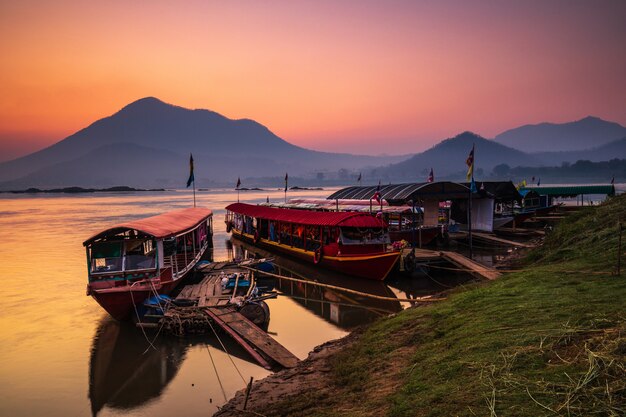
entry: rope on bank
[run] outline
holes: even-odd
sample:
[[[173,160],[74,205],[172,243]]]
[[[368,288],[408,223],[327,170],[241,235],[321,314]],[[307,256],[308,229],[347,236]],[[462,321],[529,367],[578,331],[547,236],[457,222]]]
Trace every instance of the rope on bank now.
[[[435,302],[444,300],[447,298],[434,298],[430,296],[425,297],[409,298],[388,297],[375,295],[367,293],[333,285],[321,283],[314,281],[289,277],[258,270],[255,269],[255,272],[273,277],[292,281],[337,290],[357,295],[381,300],[405,302]],[[242,268],[250,269],[254,269],[243,265]]]

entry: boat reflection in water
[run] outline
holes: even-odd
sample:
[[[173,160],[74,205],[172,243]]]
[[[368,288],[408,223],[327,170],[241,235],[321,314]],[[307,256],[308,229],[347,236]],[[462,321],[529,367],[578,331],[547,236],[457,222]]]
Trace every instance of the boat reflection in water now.
[[[164,337],[155,338],[153,333],[147,333],[147,337],[130,322],[119,322],[109,317],[103,317],[94,336],[91,352],[89,378],[89,396],[93,417],[106,407],[118,410],[129,410],[141,407],[160,397],[169,383],[173,380],[185,359],[189,348],[195,345],[206,345],[218,350],[223,350],[220,343],[215,336],[179,339]],[[249,355],[228,337],[221,337],[221,341],[231,356],[253,363]],[[152,342],[151,346],[147,338]]]
[[[242,259],[254,257],[270,257],[274,258],[275,269],[274,274],[297,279],[311,281],[311,283],[299,282],[287,279],[275,278],[274,284],[276,289],[318,316],[344,329],[349,329],[359,325],[371,322],[378,318],[402,310],[402,306],[391,289],[384,282],[347,277],[339,273],[316,267],[285,257],[278,256],[238,240],[233,240],[229,247],[231,258],[236,259]],[[387,299],[381,299],[352,293],[338,289],[321,286],[316,284],[324,284],[348,289]]]
[[[186,346],[177,340],[159,339],[151,347],[142,332],[129,322],[121,322],[105,317],[100,324],[94,337],[91,353],[89,383],[89,395],[91,403],[92,413],[95,417],[106,406],[122,410],[135,408],[160,395],[165,386],[174,378],[185,356]]]

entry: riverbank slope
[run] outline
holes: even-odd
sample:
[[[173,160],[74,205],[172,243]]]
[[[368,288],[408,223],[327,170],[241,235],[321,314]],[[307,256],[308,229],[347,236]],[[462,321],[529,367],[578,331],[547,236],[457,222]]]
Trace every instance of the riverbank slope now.
[[[588,208],[568,216],[546,239],[544,245],[530,252],[518,269],[493,282],[473,284],[456,290],[444,302],[409,309],[379,321],[340,340],[320,346],[295,369],[280,372],[254,384],[247,406],[254,413],[242,412],[243,396],[242,391],[216,415],[223,416],[246,415],[284,416],[385,416],[514,415],[518,416],[557,415],[624,415],[626,407],[626,313],[624,306],[626,291],[626,273],[615,277],[618,252],[618,221],[626,218],[626,195],[620,195],[600,206]]]

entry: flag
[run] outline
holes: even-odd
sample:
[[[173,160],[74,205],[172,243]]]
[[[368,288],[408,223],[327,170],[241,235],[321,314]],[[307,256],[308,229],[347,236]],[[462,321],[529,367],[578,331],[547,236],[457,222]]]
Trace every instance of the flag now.
[[[539,177],[538,179],[537,184],[537,186],[540,186],[541,181]]]
[[[472,175],[470,187],[470,191],[473,193],[477,193],[477,189],[476,184]]]
[[[468,158],[466,159],[466,163],[468,167],[467,176],[467,181],[469,181],[471,177],[472,178],[473,178],[474,160],[474,144],[469,154]]]
[[[360,172],[357,180],[358,183],[360,183],[362,179],[362,175]]]
[[[531,181],[532,182],[536,181],[535,180],[535,176],[532,176]]]
[[[194,163],[192,154],[190,154],[190,162],[189,160],[190,172],[189,177],[187,181],[186,187],[188,188],[195,180],[194,175]]]
[[[237,181],[236,188],[236,189],[240,189],[239,188],[241,184],[240,178],[239,176]]]
[[[484,183],[485,182],[481,183],[480,191],[481,189],[481,191],[485,191]]]
[[[610,184],[613,185],[614,185],[615,178],[613,177],[615,176],[613,176]]]
[[[431,168],[430,173],[428,177],[427,182],[432,183],[430,182],[434,182],[434,173],[433,168]]]
[[[524,180],[517,184],[516,188],[519,190],[522,188],[526,187],[527,185],[527,183],[525,179]]]
[[[380,185],[380,180],[377,187],[377,188],[373,196],[372,195],[372,199],[376,200],[379,203],[381,203]]]
[[[288,173],[286,173],[285,177],[284,181],[285,179],[285,187],[284,191],[287,192],[288,186]]]

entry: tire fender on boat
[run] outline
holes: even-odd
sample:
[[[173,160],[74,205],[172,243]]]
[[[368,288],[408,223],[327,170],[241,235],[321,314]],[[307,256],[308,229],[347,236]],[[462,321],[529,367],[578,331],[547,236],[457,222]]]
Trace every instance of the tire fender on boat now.
[[[321,248],[317,248],[314,252],[313,257],[314,264],[318,264],[321,261],[322,257],[322,253]]]

